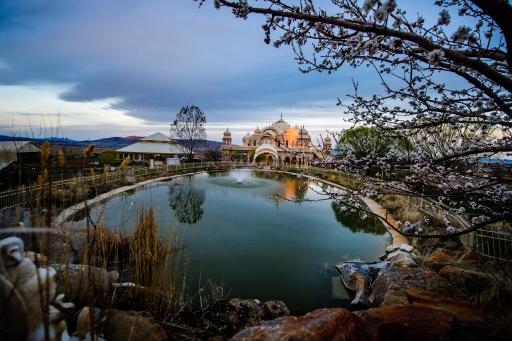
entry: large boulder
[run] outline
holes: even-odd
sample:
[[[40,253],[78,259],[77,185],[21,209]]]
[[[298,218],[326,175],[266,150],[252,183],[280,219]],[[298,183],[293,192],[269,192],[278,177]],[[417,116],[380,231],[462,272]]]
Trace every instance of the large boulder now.
[[[492,285],[488,283],[494,281],[487,275],[483,273],[458,267],[451,265],[447,265],[439,270],[439,275],[445,278],[458,288],[465,290],[470,293],[481,293],[485,287],[490,288]]]
[[[158,291],[151,287],[145,287],[129,282],[123,283],[111,283],[114,289],[110,298],[111,305],[117,308],[125,310],[139,310],[148,311],[156,315],[157,314],[165,313],[168,307],[172,305],[172,299],[169,294],[164,291]]]
[[[444,266],[448,264],[454,263],[457,259],[461,257],[461,251],[455,251],[443,248],[438,248],[428,256],[425,260],[430,267],[436,271],[438,271]]]
[[[167,335],[161,326],[152,319],[151,315],[145,312],[129,311],[125,311],[114,309],[109,309],[106,313],[105,321],[103,324],[101,332],[106,339],[110,341],[124,340],[141,341],[160,341],[167,340]]]
[[[418,307],[408,305],[404,306],[388,306],[369,309],[364,311],[354,313],[359,316],[364,323],[364,327],[369,335],[368,340],[452,340],[450,336],[454,328],[454,318],[450,313],[425,307]]]
[[[443,263],[452,262],[456,260],[460,255],[460,253],[456,251],[451,250],[442,248],[438,248],[427,257],[427,261],[435,263]]]
[[[243,329],[232,338],[233,341],[286,340],[300,341],[305,340],[336,340],[351,341],[366,340],[370,341],[387,340],[414,340],[418,341],[429,340],[480,340],[484,334],[476,332],[469,326],[460,325],[452,312],[426,306],[408,305],[402,306],[388,306],[373,308],[352,313],[347,310],[338,308],[329,308],[319,309],[299,317],[284,317],[264,322],[259,325]]]
[[[365,278],[364,277],[359,275],[357,278],[355,294],[354,298],[351,302],[352,307],[358,308],[362,308],[369,307],[371,304],[369,298],[369,285]]]
[[[267,320],[273,319],[279,317],[286,316],[290,315],[290,312],[288,308],[283,301],[267,301],[263,303],[263,313],[264,313],[263,317],[266,321]]]
[[[254,325],[260,322],[263,312],[261,302],[257,300],[245,299],[247,300],[239,299],[230,299],[232,300],[221,301],[217,302],[212,308],[208,314],[207,319],[223,329],[232,330],[237,330],[248,325]]]
[[[244,327],[256,325],[265,320],[268,320],[283,316],[289,315],[290,312],[284,303],[279,301],[272,301],[262,302],[256,299],[232,299],[230,300],[222,300],[215,303],[211,308],[205,318],[207,322],[207,329],[211,327],[223,335],[228,336],[232,335]]]
[[[386,255],[386,260],[390,262],[392,262],[400,260],[410,260],[414,262],[412,259],[411,253],[400,249]]]
[[[383,305],[401,305],[408,304],[406,293],[406,288],[414,288],[437,292],[443,294],[449,295],[455,292],[454,287],[444,278],[433,271],[415,266],[403,266],[401,259],[397,264],[393,263],[383,271],[381,271],[372,286],[372,292],[369,298],[372,304],[376,306]]]
[[[390,244],[392,245],[388,245],[385,250],[386,254],[388,254],[400,249],[400,245],[394,244]]]
[[[457,297],[464,298],[473,304],[499,315],[504,315],[509,314],[512,301],[512,281],[510,278],[510,267],[502,264],[493,267],[492,269],[482,269],[481,265],[478,267],[471,265],[471,269],[463,268],[453,265],[445,265],[439,272],[440,276],[445,278],[458,288]],[[468,264],[463,265],[468,267]]]
[[[349,261],[335,266],[345,287],[355,293],[354,298],[350,304],[354,307],[366,307],[370,306],[370,302],[369,298],[370,292],[370,287],[372,283],[377,277],[380,271],[388,266],[388,262],[367,263],[356,261]]]
[[[461,323],[472,326],[484,326],[488,324],[487,319],[484,313],[468,305],[463,301],[434,292],[418,289],[408,289],[406,293],[409,301],[412,305],[420,307],[426,307],[443,311],[451,314]]]
[[[104,318],[102,309],[97,308],[93,308],[92,312],[90,307],[86,306],[80,310],[76,318],[75,325],[75,331],[72,335],[80,340],[87,340],[91,339],[91,330],[93,330],[95,334],[99,334],[100,332],[99,327]],[[99,338],[98,341],[103,340],[102,338]],[[98,337],[98,335],[94,336]]]
[[[368,335],[361,319],[356,316],[346,309],[336,308],[329,309],[325,308],[313,311],[303,316],[297,317],[293,316],[283,317],[269,321],[264,322],[257,326],[247,328],[241,331],[232,338],[233,341],[251,340],[252,341],[292,340],[296,341],[347,340],[352,340],[356,341],[363,340],[368,340]]]
[[[401,244],[400,246],[400,250],[404,251],[405,252],[411,253],[413,250],[414,249],[412,245],[406,244]]]
[[[57,287],[57,293],[63,293],[67,299],[71,300],[79,307],[85,306],[94,301],[96,306],[105,307],[110,303],[112,283],[118,280],[119,274],[115,271],[110,272],[102,268],[79,264],[53,264],[52,266],[56,269],[57,273],[56,279]]]
[[[502,340],[510,340],[510,328],[507,327],[503,328],[503,322],[488,313],[470,306],[466,301],[432,292],[414,289],[408,289],[407,294],[410,303],[415,307],[420,307],[429,308],[451,314],[455,318],[457,330],[453,333],[453,339],[470,340],[481,340],[485,339]]]
[[[346,262],[335,266],[345,287],[351,291],[355,292],[360,282],[370,281],[370,277],[367,269],[362,268],[363,263],[353,262]]]

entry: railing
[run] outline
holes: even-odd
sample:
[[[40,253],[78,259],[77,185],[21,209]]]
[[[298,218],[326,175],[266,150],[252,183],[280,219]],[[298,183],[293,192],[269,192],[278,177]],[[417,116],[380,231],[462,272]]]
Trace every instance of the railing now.
[[[475,251],[484,256],[496,260],[512,262],[512,234],[509,232],[481,229],[473,232],[472,235],[473,242],[472,243]]]
[[[142,178],[159,177],[170,175],[186,173],[203,170],[214,170],[241,167],[259,166],[252,163],[240,162],[202,162],[198,163],[185,163],[177,165],[161,166],[155,166],[154,170],[146,167],[130,168],[124,171],[109,172],[105,180],[103,174],[92,175],[52,182],[52,190],[58,190],[67,186],[79,184],[83,186],[91,186],[99,183],[111,185],[118,185],[127,178],[132,177],[138,181]],[[460,238],[465,247],[473,250],[484,256],[495,260],[508,261],[512,260],[512,234],[508,232],[502,232],[482,229],[465,235]],[[17,188],[0,192],[0,209],[31,206],[38,196],[44,188],[38,185]],[[362,180],[360,175],[353,173],[326,168],[307,166],[281,166],[279,169],[295,172],[303,172],[312,175],[321,174],[326,175],[341,176],[345,186],[357,186]],[[426,214],[432,214],[435,203],[428,199],[415,197],[409,197],[408,203]],[[458,215],[446,211],[447,218],[456,226],[466,228],[470,225],[465,219]]]
[[[505,231],[497,231],[486,229],[480,229],[473,232],[460,236],[460,240],[466,248],[474,251],[481,255],[494,261],[512,261],[512,233]],[[418,210],[428,215],[433,215],[439,206],[438,204],[427,198],[407,196],[408,205],[412,206]],[[320,173],[326,175],[342,175],[344,181],[348,183],[352,182],[355,185],[363,179],[357,174],[319,167],[308,167],[307,172],[310,174]],[[471,226],[469,222],[461,216],[448,211],[447,207],[441,207],[448,220],[455,226],[462,229],[467,228]],[[293,167],[284,167],[289,170],[293,171]]]
[[[222,169],[250,165],[245,163],[223,162],[201,162],[199,163],[184,163],[177,165],[172,165],[156,166],[152,169],[145,167],[137,167],[131,168],[121,171],[109,172],[105,174],[98,174],[86,176],[79,176],[74,178],[55,181],[51,183],[51,191],[57,191],[74,186],[79,186],[83,188],[100,184],[114,186],[119,184],[127,178],[134,178],[138,180],[142,178],[157,177],[194,171],[213,169]],[[50,184],[44,184],[42,185],[25,186],[0,192],[0,209],[4,209],[18,207],[29,207],[34,203],[43,191],[49,191]]]

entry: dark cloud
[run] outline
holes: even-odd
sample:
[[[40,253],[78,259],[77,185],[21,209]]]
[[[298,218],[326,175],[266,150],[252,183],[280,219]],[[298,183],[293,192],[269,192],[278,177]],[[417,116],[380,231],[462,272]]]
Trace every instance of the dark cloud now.
[[[334,106],[336,96],[342,96],[351,90],[351,82],[347,71],[335,75],[313,74],[303,75],[297,69],[290,49],[284,48],[277,50],[264,44],[261,29],[262,17],[255,17],[243,22],[233,17],[227,10],[217,11],[210,8],[198,8],[193,0],[170,1],[166,0],[154,1],[122,0],[110,1],[93,0],[81,1],[8,0],[0,2],[0,35],[0,84],[65,84],[69,89],[61,94],[63,100],[80,102],[110,98],[118,98],[117,107],[128,111],[130,115],[155,122],[167,121],[182,105],[197,104],[206,112],[210,111],[216,114],[208,120],[222,122],[240,118],[246,108],[248,112],[263,108],[274,108],[317,100],[331,100]],[[275,117],[275,112],[269,112],[269,117]]]

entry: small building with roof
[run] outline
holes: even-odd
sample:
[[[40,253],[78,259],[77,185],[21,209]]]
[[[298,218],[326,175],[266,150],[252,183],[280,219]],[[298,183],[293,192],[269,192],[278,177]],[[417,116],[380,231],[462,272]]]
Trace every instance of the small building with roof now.
[[[3,188],[18,186],[30,183],[33,179],[33,174],[39,171],[41,159],[41,149],[39,145],[33,141],[29,140],[12,140],[8,141],[0,141],[0,187]]]
[[[0,141],[0,170],[1,170],[16,162],[24,163],[24,161],[33,163],[34,162],[39,162],[39,158],[41,150],[39,146],[35,142],[28,140],[22,140],[18,141],[14,140],[15,141]]]
[[[133,161],[138,162],[145,162],[151,159],[163,162],[170,158],[178,158],[185,157],[188,153],[188,149],[177,143],[168,136],[159,132],[142,138],[137,142],[117,150],[118,158],[123,159],[128,158]]]

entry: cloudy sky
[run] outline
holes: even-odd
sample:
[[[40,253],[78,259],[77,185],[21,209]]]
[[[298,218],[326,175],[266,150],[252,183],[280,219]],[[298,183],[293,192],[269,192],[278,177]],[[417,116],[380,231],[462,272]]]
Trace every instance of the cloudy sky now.
[[[228,126],[234,133],[235,143],[248,131],[276,120],[281,113],[291,124],[303,124],[316,135],[324,130],[347,126],[340,108],[335,106],[338,96],[342,99],[352,90],[352,76],[368,91],[379,86],[371,70],[347,68],[333,75],[321,74],[302,74],[294,63],[292,50],[286,47],[279,49],[263,44],[262,16],[252,16],[246,21],[238,20],[226,9],[215,11],[210,2],[200,9],[193,0],[80,0],[0,0],[0,134],[23,133],[30,127],[37,134],[54,134],[51,127],[61,127],[64,137],[90,139],[112,136],[145,135],[157,131],[168,132],[168,125],[182,105],[197,105],[207,114],[209,139],[220,140],[222,131]]]

